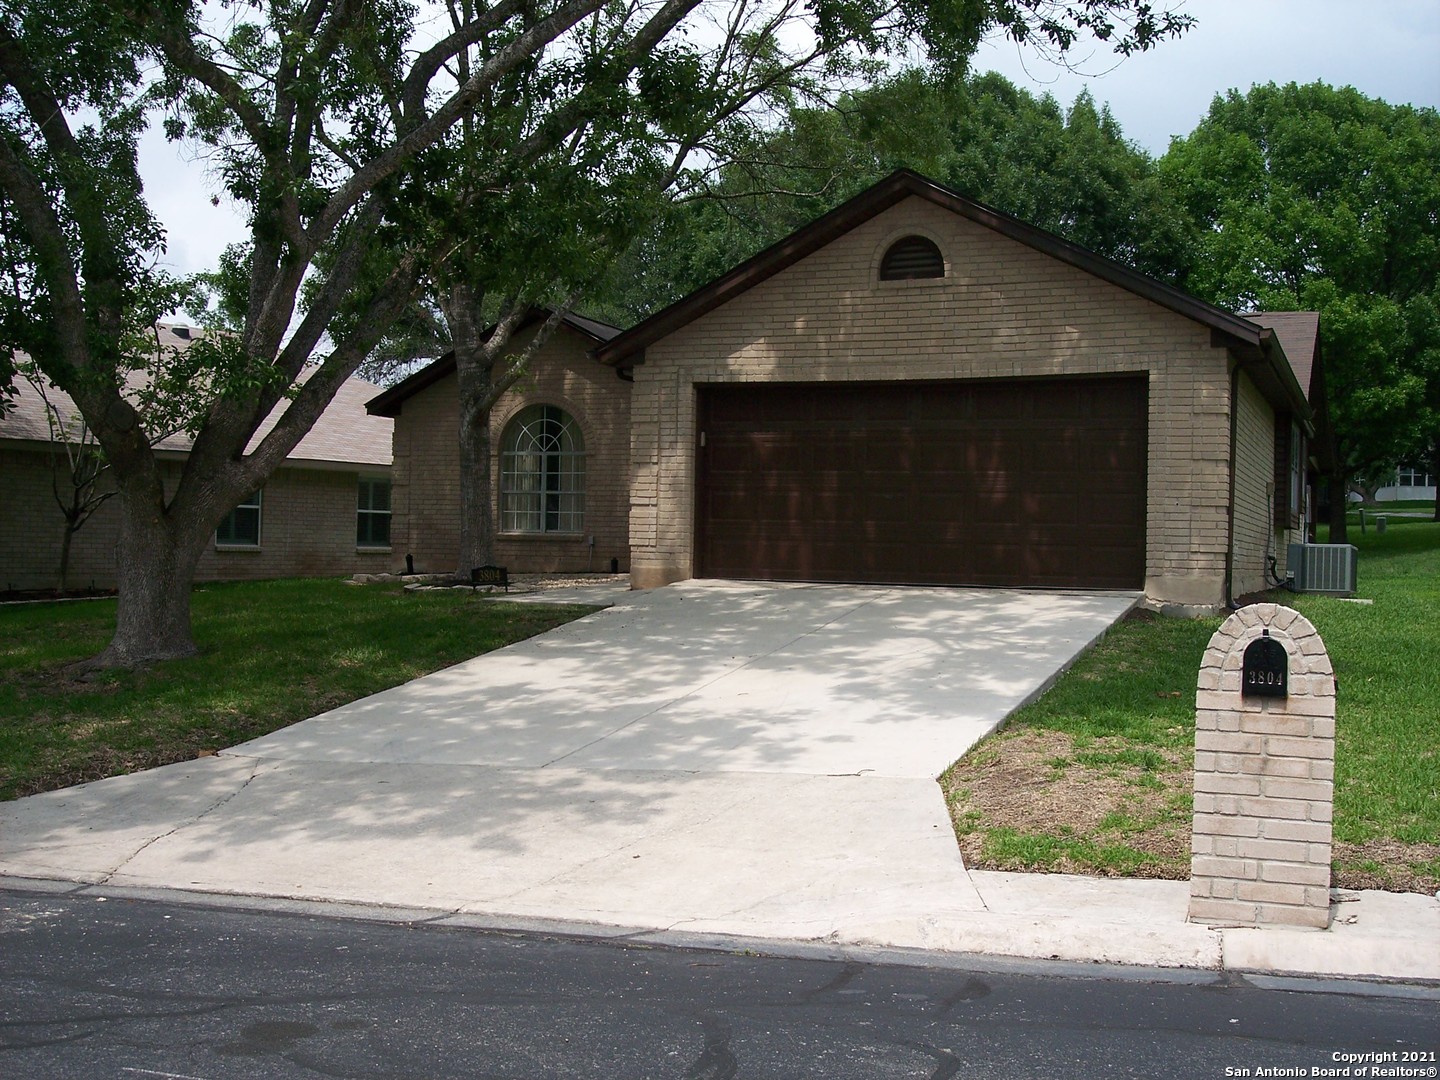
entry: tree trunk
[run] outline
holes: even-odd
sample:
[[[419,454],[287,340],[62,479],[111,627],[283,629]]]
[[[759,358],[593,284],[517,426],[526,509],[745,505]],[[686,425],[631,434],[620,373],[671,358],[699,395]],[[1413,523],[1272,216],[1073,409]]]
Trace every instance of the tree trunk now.
[[[195,571],[209,534],[188,528],[178,530],[145,499],[130,499],[120,494],[121,527],[117,550],[118,603],[114,638],[101,654],[72,666],[71,673],[107,668],[131,668],[154,662],[189,657],[198,653],[191,631],[190,595]]]
[[[467,283],[458,280],[439,292],[440,305],[450,332],[456,363],[459,410],[459,542],[457,576],[468,581],[471,569],[494,562],[494,525],[489,423],[492,362],[485,345],[479,314],[481,296]]]
[[[491,473],[491,446],[488,407],[466,416],[463,404],[466,396],[462,393],[462,413],[460,427],[460,545],[458,575],[468,580],[470,571],[474,567],[493,563],[495,530]]]
[[[1329,504],[1329,523],[1330,529],[1329,542],[1333,544],[1342,544],[1348,542],[1346,515],[1348,510],[1347,496],[1349,491],[1348,476],[1344,470],[1337,468],[1329,474],[1330,497]]]
[[[1433,518],[1435,522],[1440,522],[1440,435],[1432,441],[1429,468],[1430,479],[1437,483],[1437,494]]]
[[[64,597],[67,591],[68,581],[68,569],[73,537],[77,529],[72,520],[67,520],[63,531],[56,587],[57,597]]]

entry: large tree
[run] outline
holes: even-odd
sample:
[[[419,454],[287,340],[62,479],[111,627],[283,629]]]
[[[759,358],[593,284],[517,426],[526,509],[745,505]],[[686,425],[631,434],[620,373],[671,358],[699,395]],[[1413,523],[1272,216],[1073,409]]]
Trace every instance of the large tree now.
[[[1257,86],[1215,97],[1208,114],[1188,137],[1175,141],[1161,162],[1161,177],[1186,213],[1191,246],[1179,261],[1181,286],[1215,303],[1238,310],[1319,310],[1331,413],[1338,446],[1336,469],[1331,477],[1332,539],[1344,540],[1344,496],[1352,480],[1430,453],[1440,433],[1440,119],[1435,110],[1391,105],[1348,88],[1293,84]]]
[[[822,107],[796,102],[781,123],[735,148],[706,181],[661,219],[630,255],[608,301],[615,318],[644,317],[903,166],[950,185],[965,194],[1132,266],[1168,279],[1174,275],[1174,252],[1184,246],[1168,196],[1157,180],[1154,160],[1126,139],[1111,114],[1085,91],[1066,109],[1047,94],[1038,98],[994,73],[958,78],[934,69],[909,68]]]
[[[446,246],[426,229],[451,227],[451,208],[428,214],[426,172],[447,162],[437,151],[460,120],[497,109],[522,112],[515,141],[490,143],[466,176],[458,206],[480,193],[546,191],[533,170],[566,163],[571,141],[627,119],[631,103],[690,94],[682,79],[712,31],[743,15],[752,25],[733,61],[740,77],[809,53],[818,65],[919,45],[947,62],[967,56],[987,29],[1064,48],[1085,29],[1129,52],[1179,31],[1188,21],[1138,0],[1026,0],[998,5],[982,0],[769,0],[768,4],[706,4],[696,0],[510,0],[458,5],[449,24],[402,0],[31,0],[0,10],[0,216],[19,225],[0,298],[0,356],[22,349],[75,401],[111,466],[120,518],[117,631],[94,665],[131,665],[194,653],[188,600],[196,564],[219,519],[272,473],[410,303],[424,268]],[[136,165],[138,138],[159,112],[170,134],[202,147],[227,194],[249,208],[244,307],[232,333],[211,335],[182,354],[156,359],[144,333],[156,317],[181,303],[181,288],[155,268],[164,237],[144,199]],[[186,387],[185,425],[194,443],[177,480],[169,481],[153,451],[140,396],[145,386]],[[323,252],[329,269],[301,304],[302,285]],[[450,253],[485,259],[483,235],[477,249],[451,244]],[[252,447],[260,423],[278,408],[279,421]]]

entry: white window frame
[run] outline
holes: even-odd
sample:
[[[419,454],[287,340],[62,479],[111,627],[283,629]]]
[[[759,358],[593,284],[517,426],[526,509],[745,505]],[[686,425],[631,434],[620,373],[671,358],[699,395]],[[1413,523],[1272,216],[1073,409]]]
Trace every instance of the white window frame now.
[[[391,549],[390,532],[393,515],[391,478],[387,476],[362,476],[357,477],[356,544],[357,550],[374,551],[387,551]],[[382,543],[361,539],[361,522],[373,520],[384,517],[386,540]],[[378,509],[366,503],[373,502],[374,485],[383,484],[385,489],[385,509]]]
[[[506,535],[580,535],[584,530],[586,476],[584,438],[578,420],[565,409],[543,402],[524,407],[509,421],[502,439],[499,532]]]
[[[215,534],[215,547],[222,549],[254,550],[260,548],[263,540],[263,488],[244,499],[228,512],[217,527]],[[255,538],[253,542],[247,538],[222,538],[222,532],[228,528],[233,534],[237,519],[236,515],[242,511],[253,511]]]

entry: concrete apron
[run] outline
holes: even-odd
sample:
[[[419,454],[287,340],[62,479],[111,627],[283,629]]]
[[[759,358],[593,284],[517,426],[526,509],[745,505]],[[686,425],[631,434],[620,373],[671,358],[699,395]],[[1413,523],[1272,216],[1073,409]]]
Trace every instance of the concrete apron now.
[[[330,712],[210,758],[24,799],[0,808],[0,875],[144,887],[395,905],[492,917],[497,922],[546,919],[630,928],[927,948],[967,947],[961,926],[986,906],[960,859],[935,776],[1051,679],[1134,603],[1135,596],[693,582],[625,597],[617,606],[541,636]]]

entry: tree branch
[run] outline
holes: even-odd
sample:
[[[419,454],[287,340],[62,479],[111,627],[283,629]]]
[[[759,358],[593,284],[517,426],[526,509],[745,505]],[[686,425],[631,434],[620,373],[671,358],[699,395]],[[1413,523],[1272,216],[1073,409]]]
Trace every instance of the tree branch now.
[[[418,120],[423,114],[424,100],[431,81],[445,63],[516,16],[525,14],[530,10],[533,0],[503,0],[466,24],[462,25],[416,58],[402,86],[401,107],[405,116]]]
[[[491,58],[434,113],[378,155],[337,189],[307,232],[316,246],[332,232],[346,213],[379,183],[399,170],[417,153],[438,141],[480,97],[487,88],[528,60],[539,49],[562,35],[587,15],[602,7],[604,0],[572,0],[548,17],[534,24]],[[683,0],[691,5],[699,0]]]
[[[77,270],[71,257],[63,227],[39,181],[20,158],[9,140],[0,138],[0,183],[8,194],[35,250],[39,268],[47,283],[55,310],[61,355],[56,357],[36,357],[37,362],[45,362],[45,371],[61,385],[71,381],[63,370],[48,366],[61,360],[76,371],[88,367],[90,356],[86,331],[84,303],[81,295]]]
[[[250,490],[262,483],[281,464],[329,405],[339,387],[354,371],[412,299],[420,277],[418,254],[408,253],[400,259],[377,291],[377,300],[351,334],[347,336],[305,382],[274,427],[240,463],[242,488]]]

